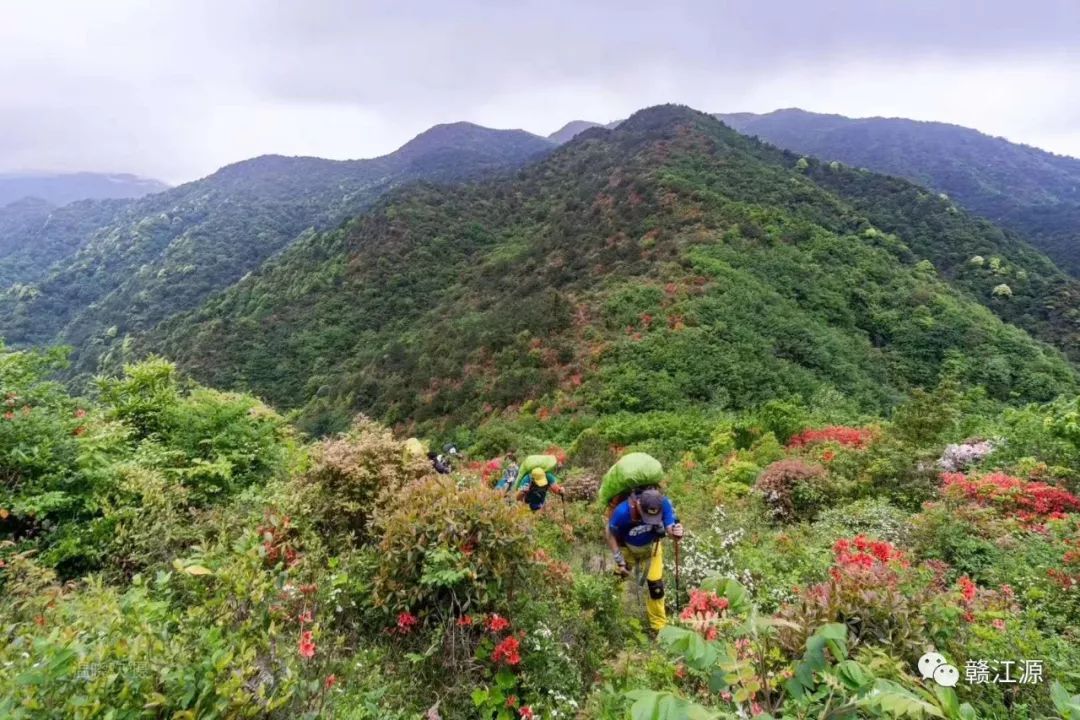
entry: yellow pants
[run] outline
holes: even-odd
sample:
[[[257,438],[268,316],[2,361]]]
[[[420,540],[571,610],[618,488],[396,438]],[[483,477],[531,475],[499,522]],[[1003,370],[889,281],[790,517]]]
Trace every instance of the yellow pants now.
[[[643,547],[625,546],[623,552],[629,568],[635,575],[638,570],[644,570],[647,583],[647,592],[645,601],[647,618],[650,626],[654,631],[658,631],[667,625],[663,583],[663,555],[661,543],[657,541]]]

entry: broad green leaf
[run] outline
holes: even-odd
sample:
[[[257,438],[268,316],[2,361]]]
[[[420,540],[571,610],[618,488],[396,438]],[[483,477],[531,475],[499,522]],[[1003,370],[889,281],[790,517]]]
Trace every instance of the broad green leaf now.
[[[648,690],[637,690],[626,693],[627,697],[634,701],[630,709],[630,720],[713,720],[719,716],[705,708],[667,692],[659,692]]]
[[[183,568],[183,572],[195,576],[199,576],[212,575],[213,573],[211,570],[203,566],[195,564],[197,565],[191,565]]]
[[[872,686],[876,679],[872,672],[860,663],[850,660],[839,663],[836,667],[836,674],[848,689],[857,692],[864,690]]]
[[[713,644],[707,641],[694,631],[674,626],[668,626],[659,632],[659,640],[667,648],[682,655],[687,664],[695,670],[704,671],[715,665],[719,655]]]
[[[705,581],[702,585],[702,589],[711,590],[729,601],[729,612],[735,614],[741,614],[749,610],[751,605],[747,591],[738,581],[730,578],[717,578]]]
[[[889,680],[878,679],[870,693],[858,701],[858,706],[877,709],[894,718],[904,718],[945,717],[939,708],[914,694],[901,686]]]
[[[934,689],[934,693],[938,699],[942,709],[946,716],[951,719],[959,717],[959,702],[956,693],[952,688],[938,685]]]

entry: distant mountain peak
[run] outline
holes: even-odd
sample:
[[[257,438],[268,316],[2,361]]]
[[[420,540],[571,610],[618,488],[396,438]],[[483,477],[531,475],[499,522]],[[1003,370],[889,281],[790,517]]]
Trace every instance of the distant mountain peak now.
[[[514,155],[523,148],[539,152],[551,148],[553,144],[549,140],[520,129],[495,129],[464,121],[438,124],[419,134],[386,157],[409,161],[428,154],[447,151],[469,151],[492,156],[501,156],[505,150],[513,149]]]
[[[625,120],[618,124],[617,129],[621,131],[632,132],[656,132],[667,134],[679,127],[689,124],[699,125],[704,124],[716,124],[716,118],[708,114],[680,104],[663,104],[642,109],[634,113]]]
[[[142,177],[127,173],[107,173],[85,172],[62,173],[50,172],[0,172],[0,206],[25,197],[36,197],[58,206],[81,200],[94,199],[121,199],[136,198],[168,189],[168,185],[157,180]]]
[[[592,128],[604,126],[600,123],[583,120],[572,120],[564,125],[559,129],[547,136],[547,139],[558,144],[563,144],[571,140],[581,133]]]

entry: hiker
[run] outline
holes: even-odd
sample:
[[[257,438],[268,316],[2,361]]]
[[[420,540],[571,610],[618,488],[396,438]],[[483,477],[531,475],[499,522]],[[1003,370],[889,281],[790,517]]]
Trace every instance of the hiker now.
[[[549,491],[559,495],[563,495],[563,488],[557,484],[557,478],[550,472],[545,470],[541,467],[534,467],[524,479],[517,494],[517,500],[526,502],[532,511],[537,512],[544,506]]]
[[[502,476],[495,486],[496,489],[505,492],[509,492],[517,482],[519,471],[519,467],[516,461],[516,456],[514,452],[508,452],[505,457],[506,465]]]
[[[443,458],[443,456],[433,451],[429,451],[427,456],[437,474],[450,474],[451,470],[450,466]]]
[[[609,518],[606,535],[619,575],[628,576],[632,566],[644,573],[648,589],[646,612],[650,626],[656,632],[667,625],[664,596],[662,539],[668,535],[677,543],[684,535],[683,526],[678,522],[671,501],[658,489],[650,487],[632,492],[628,497],[617,505]]]

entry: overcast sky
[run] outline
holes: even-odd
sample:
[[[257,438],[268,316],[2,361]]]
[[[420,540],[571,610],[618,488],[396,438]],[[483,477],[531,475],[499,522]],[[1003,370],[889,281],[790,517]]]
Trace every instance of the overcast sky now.
[[[681,102],[709,112],[762,111],[794,106],[855,116],[882,115],[954,122],[1065,154],[1080,155],[1080,0],[667,0],[569,1],[455,0],[0,0],[0,170],[93,170],[134,172],[176,183],[205,175],[224,164],[264,153],[305,154],[336,158],[368,157],[388,152],[434,123],[467,120],[494,127],[519,127],[545,135],[576,117],[606,122],[653,103]]]

